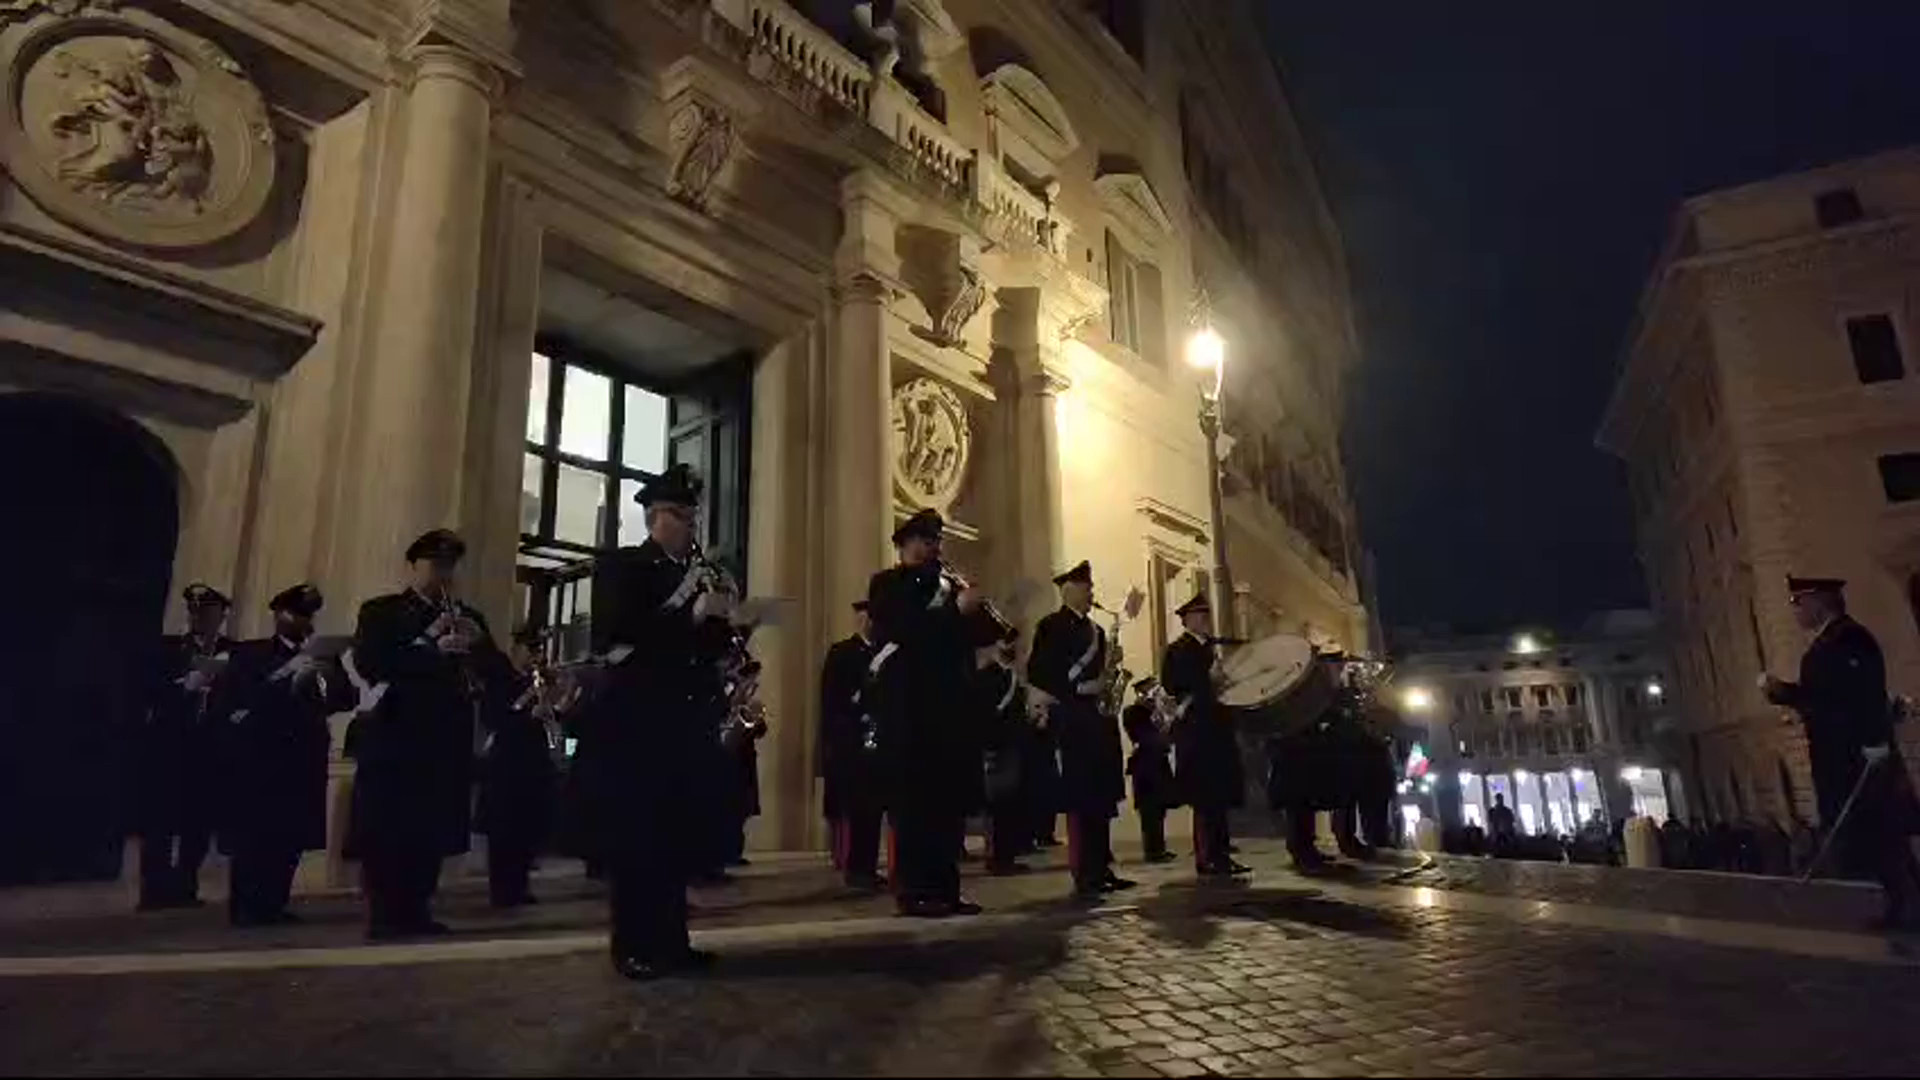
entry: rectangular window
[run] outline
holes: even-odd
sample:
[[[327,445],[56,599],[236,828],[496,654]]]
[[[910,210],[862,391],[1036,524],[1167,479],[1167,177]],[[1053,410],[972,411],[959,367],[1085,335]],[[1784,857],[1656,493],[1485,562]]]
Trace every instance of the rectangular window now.
[[[1494,693],[1490,690],[1483,690],[1480,695],[1481,712],[1491,715],[1495,710]]]
[[[1856,191],[1851,188],[1840,188],[1821,193],[1815,197],[1814,203],[1818,224],[1823,229],[1835,228],[1861,220],[1864,216],[1864,210]]]
[[[1891,502],[1904,502],[1920,499],[1920,453],[1902,453],[1881,456],[1878,460],[1878,466],[1886,497]]]
[[[1570,684],[1563,687],[1563,692],[1566,704],[1570,707],[1577,707],[1581,704],[1583,687],[1578,684]]]
[[[1166,359],[1166,330],[1161,276],[1156,266],[1130,252],[1111,229],[1106,234],[1109,299],[1109,339],[1151,363],[1162,366]]]
[[[531,365],[520,515],[523,548],[538,548],[549,559],[585,558],[600,550],[644,540],[644,526],[631,498],[643,481],[664,469],[667,460],[668,399],[568,356],[536,353]]]
[[[1503,690],[1507,706],[1511,709],[1519,709],[1523,703],[1522,692],[1520,688],[1510,687]]]
[[[1543,709],[1550,707],[1553,703],[1554,698],[1552,686],[1534,686],[1534,698],[1536,706]]]
[[[1864,384],[1896,380],[1904,377],[1904,364],[1897,333],[1890,316],[1877,314],[1847,319],[1846,326],[1848,341],[1859,381]]]

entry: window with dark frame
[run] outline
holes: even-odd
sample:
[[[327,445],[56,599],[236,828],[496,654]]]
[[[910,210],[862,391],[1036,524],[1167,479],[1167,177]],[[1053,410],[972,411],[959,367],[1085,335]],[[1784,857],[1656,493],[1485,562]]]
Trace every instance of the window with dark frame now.
[[[521,541],[516,575],[521,591],[521,610],[528,625],[555,630],[551,651],[556,659],[576,658],[587,650],[586,630],[592,607],[591,574],[593,557],[623,544],[638,544],[645,536],[644,512],[633,500],[642,483],[663,471],[667,463],[669,431],[667,399],[583,355],[548,344],[532,358],[524,445],[520,516]]]
[[[1905,502],[1920,499],[1920,453],[1901,453],[1879,456],[1878,467],[1886,497],[1889,502]]]
[[[521,527],[523,548],[585,557],[645,539],[644,515],[633,499],[643,483],[665,471],[668,454],[668,399],[587,359],[556,350],[535,354],[524,455]]]
[[[1814,204],[1819,227],[1823,229],[1835,228],[1859,221],[1864,217],[1864,210],[1856,191],[1851,188],[1840,188],[1821,193],[1815,197]]]
[[[1904,378],[1904,363],[1897,331],[1890,317],[1884,313],[1846,319],[1846,332],[1850,350],[1859,381],[1865,385]]]

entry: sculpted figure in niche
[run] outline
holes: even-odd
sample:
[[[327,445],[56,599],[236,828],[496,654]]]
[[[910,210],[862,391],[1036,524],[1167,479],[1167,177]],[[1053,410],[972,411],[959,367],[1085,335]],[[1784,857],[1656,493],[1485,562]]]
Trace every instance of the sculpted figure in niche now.
[[[935,328],[938,340],[949,345],[960,344],[965,326],[978,312],[987,297],[980,272],[962,263],[958,267],[959,285],[950,304],[940,317]]]
[[[108,200],[134,196],[159,201],[180,198],[198,204],[207,192],[212,153],[206,131],[195,118],[190,99],[173,66],[160,48],[148,40],[125,41],[123,49],[94,62],[64,51],[56,57],[56,76],[73,84],[66,107],[52,115],[49,128],[67,148],[55,165],[58,175],[77,190]]]
[[[944,486],[960,452],[955,431],[935,400],[921,397],[911,403],[904,458],[904,470],[908,478],[924,491],[936,491]]]
[[[731,118],[722,110],[693,100],[676,116],[671,134],[682,148],[669,179],[669,192],[698,208],[704,208],[709,200],[713,183],[727,163],[734,149],[735,134]]]

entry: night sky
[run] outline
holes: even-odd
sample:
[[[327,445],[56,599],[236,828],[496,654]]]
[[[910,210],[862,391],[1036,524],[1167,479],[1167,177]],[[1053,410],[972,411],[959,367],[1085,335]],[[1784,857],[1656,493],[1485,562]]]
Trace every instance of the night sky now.
[[[1532,0],[1267,0],[1272,45],[1348,247],[1363,356],[1346,425],[1346,452],[1364,537],[1379,559],[1379,593],[1387,626],[1438,623],[1493,629],[1525,622],[1567,622],[1595,609],[1645,604],[1622,469],[1592,444],[1634,306],[1678,201],[1688,195],[1920,140],[1920,2],[1767,4],[1630,0],[1578,3]]]

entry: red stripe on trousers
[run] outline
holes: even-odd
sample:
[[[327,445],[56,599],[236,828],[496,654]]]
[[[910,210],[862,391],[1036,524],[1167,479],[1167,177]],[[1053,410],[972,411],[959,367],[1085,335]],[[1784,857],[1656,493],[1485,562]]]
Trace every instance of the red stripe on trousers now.
[[[900,877],[898,871],[898,851],[897,834],[893,824],[890,819],[886,825],[886,861],[890,888],[897,893],[900,888]]]
[[[1077,815],[1069,814],[1067,821],[1068,843],[1068,863],[1071,872],[1077,875],[1081,864],[1081,852],[1082,842],[1080,824]]]
[[[1192,815],[1192,830],[1194,850],[1197,864],[1203,868],[1211,865],[1211,852],[1207,851],[1206,832],[1200,812],[1196,811]]]

